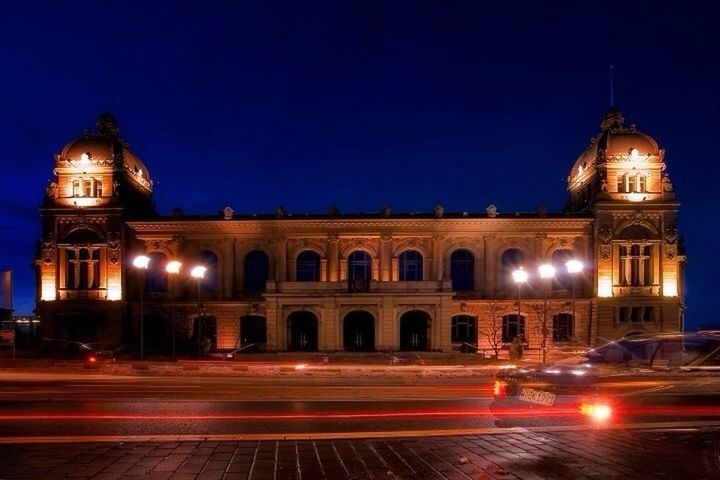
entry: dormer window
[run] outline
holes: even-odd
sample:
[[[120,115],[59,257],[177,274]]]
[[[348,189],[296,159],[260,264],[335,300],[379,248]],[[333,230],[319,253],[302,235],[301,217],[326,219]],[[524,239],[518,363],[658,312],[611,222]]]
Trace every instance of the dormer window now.
[[[94,178],[82,178],[72,180],[72,196],[75,198],[97,198],[102,196],[102,181]]]
[[[633,174],[631,173],[617,175],[617,191],[620,193],[645,193],[647,190],[647,180],[646,176],[640,173]]]

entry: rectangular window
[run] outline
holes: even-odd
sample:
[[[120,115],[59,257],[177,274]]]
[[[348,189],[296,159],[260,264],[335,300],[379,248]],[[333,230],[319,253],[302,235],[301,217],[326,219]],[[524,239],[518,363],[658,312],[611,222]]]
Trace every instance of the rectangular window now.
[[[81,184],[80,180],[73,180],[72,183],[72,193],[73,197],[78,197],[82,196],[82,191]]]
[[[627,189],[626,188],[626,176],[624,175],[618,174],[617,177],[617,191],[620,193],[625,193]]]
[[[94,181],[92,180],[84,180],[83,183],[83,196],[88,197],[93,197],[93,185]]]
[[[99,198],[100,197],[102,197],[102,193],[103,189],[102,188],[102,180],[95,180],[95,196]]]

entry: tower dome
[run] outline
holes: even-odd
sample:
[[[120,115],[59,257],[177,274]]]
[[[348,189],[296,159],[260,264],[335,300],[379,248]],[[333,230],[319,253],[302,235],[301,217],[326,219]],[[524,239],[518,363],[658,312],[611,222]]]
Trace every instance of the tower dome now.
[[[600,124],[600,132],[592,138],[590,144],[575,161],[568,177],[568,190],[571,195],[571,204],[573,209],[583,209],[597,199],[625,200],[634,202],[643,201],[671,191],[668,177],[664,173],[664,152],[653,138],[637,129],[634,124],[625,127],[625,117],[619,109],[612,107],[605,114]]]
[[[119,129],[118,122],[110,112],[103,112],[96,118],[96,131],[86,131],[81,137],[71,141],[56,155],[56,167],[81,169],[85,171],[101,168],[111,168],[113,173],[125,173],[137,190],[150,194],[152,190],[152,180],[146,167],[140,158],[132,151],[130,147],[119,135]]]

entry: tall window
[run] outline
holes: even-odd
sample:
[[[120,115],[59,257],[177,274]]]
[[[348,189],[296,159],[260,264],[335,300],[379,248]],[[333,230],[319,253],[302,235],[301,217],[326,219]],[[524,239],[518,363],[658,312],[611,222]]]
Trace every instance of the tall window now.
[[[502,255],[501,263],[502,265],[502,284],[507,289],[516,287],[512,276],[512,272],[521,267],[524,267],[525,261],[524,253],[518,249],[512,248],[505,251]]]
[[[160,252],[154,252],[149,255],[150,259],[150,263],[148,267],[147,276],[147,285],[150,292],[164,292],[168,290],[168,280],[165,268],[167,263],[167,259],[166,255]]]
[[[525,320],[524,316],[515,314],[504,315],[502,321],[502,342],[507,343],[511,342],[518,336],[524,339],[525,333]]]
[[[261,292],[265,291],[267,282],[269,275],[269,256],[263,251],[259,250],[255,250],[248,253],[245,258],[244,287],[246,292]]]
[[[207,268],[205,275],[200,284],[203,291],[210,292],[214,292],[218,290],[219,284],[219,279],[218,256],[212,251],[207,250],[200,252],[197,258],[197,262]]]
[[[452,317],[451,322],[451,341],[454,343],[462,343],[466,342],[474,345],[477,343],[476,324],[477,321],[475,317],[467,315],[457,315]]]
[[[66,251],[66,288],[70,289],[81,290],[95,289],[99,288],[100,278],[100,252],[98,247],[68,247]]]
[[[653,281],[652,262],[652,245],[641,243],[635,244],[632,243],[620,246],[620,277],[623,286],[643,286],[652,285]]]
[[[555,250],[552,254],[552,263],[556,268],[555,276],[552,282],[552,288],[556,290],[571,290],[573,280],[572,275],[568,273],[566,266],[565,267],[566,262],[574,258],[572,250],[563,249]]]
[[[561,313],[553,316],[553,341],[566,341],[572,339],[574,334],[573,322],[573,318],[572,314],[566,313]]]
[[[412,250],[406,250],[399,257],[399,279],[402,281],[419,281],[423,280],[423,257],[418,251]]]
[[[474,256],[469,250],[463,249],[458,249],[451,254],[450,263],[450,272],[453,291],[469,291],[474,290]]]
[[[296,263],[296,281],[307,282],[320,281],[321,273],[321,259],[320,255],[313,251],[307,250],[302,252],[297,256]]]
[[[370,255],[363,251],[355,251],[350,254],[348,258],[348,268],[347,277],[351,288],[355,290],[363,290],[368,288],[372,273],[372,261]]]

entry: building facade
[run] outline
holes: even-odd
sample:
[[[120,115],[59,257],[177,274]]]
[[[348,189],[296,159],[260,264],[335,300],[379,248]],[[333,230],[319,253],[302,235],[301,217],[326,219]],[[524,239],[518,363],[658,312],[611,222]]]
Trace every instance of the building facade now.
[[[144,164],[120,137],[116,121],[108,113],[99,116],[96,129],[69,143],[55,158],[54,174],[41,211],[43,229],[37,257],[38,307],[46,337],[133,344],[138,341],[142,311],[145,347],[155,352],[166,352],[172,337],[181,345],[209,350],[274,351],[440,351],[501,349],[518,336],[531,348],[595,344],[630,333],[672,331],[683,328],[683,252],[676,226],[679,206],[665,167],[664,152],[652,138],[625,124],[622,114],[613,108],[603,118],[599,132],[571,168],[568,178],[568,206],[561,213],[500,214],[492,204],[482,214],[448,213],[440,205],[427,214],[393,214],[387,206],[376,214],[340,214],[335,208],[324,214],[289,214],[281,207],[272,215],[238,215],[229,206],[216,215],[192,216],[176,211],[168,217],[155,214],[151,201],[153,183]],[[555,266],[554,278],[541,278],[537,270],[542,263]],[[148,269],[133,268],[133,259],[140,254],[150,258]],[[197,264],[206,267],[204,279],[191,278],[188,273]],[[175,259],[183,264],[178,274],[166,273],[167,264]],[[566,262],[577,259],[584,269],[568,274]],[[529,274],[526,282],[517,282],[519,269]]]

